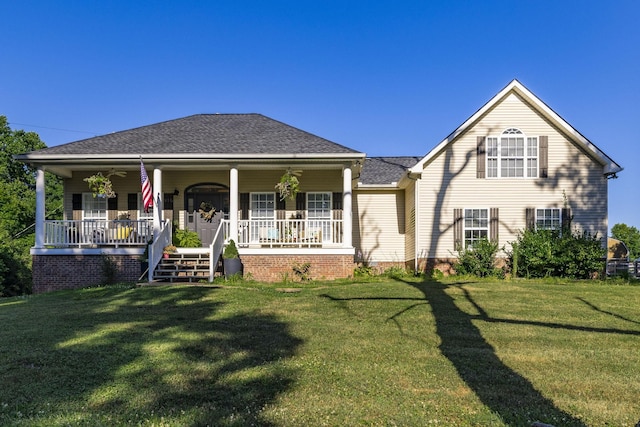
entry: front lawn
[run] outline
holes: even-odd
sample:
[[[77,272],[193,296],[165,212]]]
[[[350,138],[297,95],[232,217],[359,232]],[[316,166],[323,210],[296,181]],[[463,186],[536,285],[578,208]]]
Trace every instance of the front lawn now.
[[[560,426],[633,426],[640,418],[640,286],[615,286],[598,282],[563,282],[446,280],[438,282],[408,279],[356,284],[333,283],[300,285],[298,292],[285,292],[276,285],[242,283],[227,287],[181,285],[137,288],[123,285],[0,300],[0,425],[48,426],[85,425],[130,425],[159,426],[212,425],[333,426],[356,425],[529,426],[533,420]]]

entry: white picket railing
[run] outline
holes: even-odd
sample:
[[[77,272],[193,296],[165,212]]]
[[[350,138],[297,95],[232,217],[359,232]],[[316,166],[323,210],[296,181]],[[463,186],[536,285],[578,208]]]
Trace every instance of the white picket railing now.
[[[343,219],[321,219],[254,219],[252,220],[239,220],[238,225],[238,239],[236,243],[240,246],[281,247],[310,247],[337,246],[342,244],[343,234]],[[45,245],[51,247],[80,247],[111,246],[115,247],[126,246],[144,246],[153,238],[153,229],[152,220],[45,220]],[[228,220],[222,220],[222,226],[220,230],[224,237],[224,241],[228,240],[230,228]]]
[[[321,219],[285,219],[281,220],[265,219],[239,220],[238,235],[238,244],[242,246],[255,245],[274,247],[281,247],[285,246],[294,247],[328,246],[341,244],[343,236],[343,220]]]
[[[151,220],[45,220],[45,231],[44,242],[45,246],[64,247],[78,247],[98,245],[103,246],[137,246],[146,244],[153,237],[153,228]]]

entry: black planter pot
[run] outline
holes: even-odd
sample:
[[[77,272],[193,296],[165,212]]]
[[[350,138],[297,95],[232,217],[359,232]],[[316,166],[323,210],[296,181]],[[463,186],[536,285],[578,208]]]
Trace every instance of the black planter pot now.
[[[242,277],[243,271],[243,266],[240,258],[231,258],[227,259],[223,259],[224,276],[228,278],[233,275],[239,273]]]

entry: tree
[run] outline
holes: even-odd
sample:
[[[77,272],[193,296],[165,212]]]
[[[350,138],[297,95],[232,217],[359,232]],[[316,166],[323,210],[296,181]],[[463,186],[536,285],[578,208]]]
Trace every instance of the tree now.
[[[623,223],[618,223],[613,226],[611,230],[612,236],[614,238],[620,240],[625,243],[629,251],[629,256],[632,261],[640,257],[640,232],[637,228],[633,226],[629,226]]]
[[[34,244],[35,200],[35,191],[36,169],[14,159],[14,155],[45,148],[47,148],[36,133],[10,129],[6,116],[0,116],[0,296],[8,296],[29,293],[31,286],[31,267],[29,249]],[[46,210],[50,218],[61,218],[62,204],[62,181],[57,177],[46,172],[45,180]]]

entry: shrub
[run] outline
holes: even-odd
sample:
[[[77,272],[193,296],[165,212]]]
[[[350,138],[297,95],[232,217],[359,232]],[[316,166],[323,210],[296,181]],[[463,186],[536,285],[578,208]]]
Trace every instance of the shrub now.
[[[498,243],[490,241],[486,239],[482,239],[474,244],[473,247],[464,248],[459,253],[458,262],[455,267],[457,274],[472,275],[480,277],[486,277],[493,276],[498,277],[502,275],[502,270],[496,267],[496,255],[498,251]]]
[[[528,278],[557,277],[584,279],[594,277],[603,270],[603,262],[605,251],[598,236],[589,233],[571,232],[567,228],[561,233],[555,230],[526,230],[518,234],[517,241],[512,243],[512,251],[508,254],[513,276],[520,274]]]
[[[368,265],[364,264],[360,265],[354,269],[354,277],[360,278],[373,277],[375,274],[373,268]]]
[[[197,232],[189,230],[180,229],[176,229],[173,233],[173,244],[178,247],[201,247],[202,243],[200,238]]]
[[[304,263],[300,264],[297,263],[293,265],[292,269],[294,273],[299,280],[302,281],[309,281],[311,277],[310,278],[310,273],[311,265],[308,261]]]
[[[239,253],[236,245],[234,240],[232,238],[225,247],[224,249],[223,256],[224,259],[234,259],[239,258]]]

